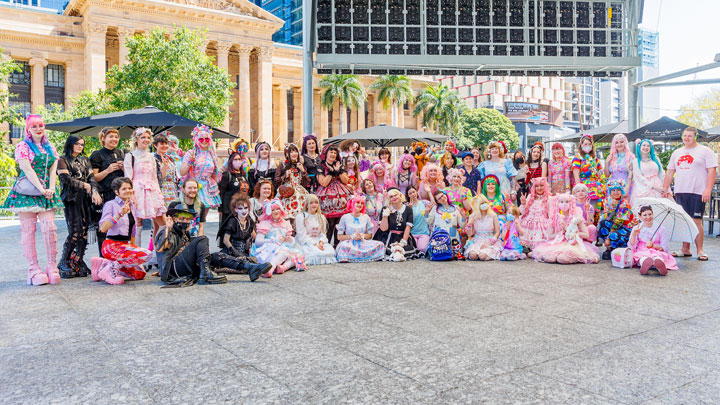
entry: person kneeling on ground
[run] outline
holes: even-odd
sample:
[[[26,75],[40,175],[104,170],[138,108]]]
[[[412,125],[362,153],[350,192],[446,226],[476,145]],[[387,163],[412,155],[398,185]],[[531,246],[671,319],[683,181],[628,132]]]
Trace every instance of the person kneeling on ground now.
[[[206,236],[190,237],[189,226],[194,217],[194,213],[187,209],[178,207],[169,209],[167,213],[166,226],[158,231],[154,245],[158,254],[158,260],[161,271],[161,280],[173,287],[191,286],[198,282],[202,284],[222,284],[227,282],[227,277],[218,275],[213,271],[212,266],[233,268],[237,270],[246,269],[251,281],[255,281],[260,275],[270,270],[271,266],[264,264],[256,264],[218,252],[210,254],[209,241]]]

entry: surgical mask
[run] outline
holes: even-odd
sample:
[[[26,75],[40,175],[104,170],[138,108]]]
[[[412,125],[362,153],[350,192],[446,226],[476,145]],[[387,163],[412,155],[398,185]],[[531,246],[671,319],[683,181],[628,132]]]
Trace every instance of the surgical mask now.
[[[516,158],[514,161],[517,166],[518,164],[518,166],[524,163],[524,158]]]
[[[491,206],[487,203],[481,203],[479,207],[481,211],[487,211],[489,208]]]
[[[590,153],[592,150],[592,146],[590,145],[583,145],[582,150],[586,153]]]
[[[563,203],[559,203],[558,206],[558,207],[561,211],[566,212],[569,210],[569,203],[565,203],[567,202]]]
[[[232,166],[234,170],[239,170],[241,166],[242,162],[238,160],[233,160],[232,162]]]
[[[173,225],[174,232],[175,231],[179,233],[185,233],[190,225],[191,224],[187,223],[175,222]]]
[[[246,207],[240,207],[236,209],[236,212],[239,217],[243,218],[247,217],[249,213],[249,209]]]

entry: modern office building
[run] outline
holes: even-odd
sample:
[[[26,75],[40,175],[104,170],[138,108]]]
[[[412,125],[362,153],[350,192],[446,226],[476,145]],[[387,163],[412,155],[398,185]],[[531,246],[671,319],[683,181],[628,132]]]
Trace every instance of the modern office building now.
[[[171,31],[175,25],[207,29],[203,51],[213,58],[218,66],[226,69],[237,86],[231,91],[235,102],[229,108],[229,117],[222,127],[252,142],[264,140],[281,149],[286,141],[298,141],[302,135],[302,47],[273,42],[273,35],[285,25],[284,21],[262,8],[246,0],[175,0],[153,1],[115,0],[111,2],[88,0],[53,1],[47,0],[0,0],[0,48],[20,66],[21,70],[10,77],[9,90],[12,95],[9,102],[26,114],[37,110],[38,106],[53,104],[69,105],[71,98],[86,90],[97,90],[105,87],[105,74],[110,67],[127,63],[127,49],[124,44],[129,37],[161,27]],[[347,112],[347,129],[355,130],[391,121],[391,114],[378,103],[375,94],[370,94],[365,105]],[[320,106],[321,90],[314,87],[314,131],[320,139],[340,134],[339,113]],[[409,105],[399,117],[399,126],[423,129]],[[411,86],[417,92],[433,81],[416,77]],[[4,126],[1,130],[10,130],[10,137],[17,141],[22,128]],[[371,76],[362,76],[361,81],[367,87],[375,78]]]
[[[638,82],[659,76],[659,33],[640,29],[639,38],[639,46],[638,50],[641,60],[641,65],[638,71]],[[638,103],[640,107],[639,112],[639,121],[641,125],[656,120],[662,115],[659,109],[659,88],[640,88]]]
[[[270,12],[281,19],[285,22],[281,29],[276,32],[272,38],[275,42],[293,45],[302,45],[302,0],[251,0],[255,4]]]

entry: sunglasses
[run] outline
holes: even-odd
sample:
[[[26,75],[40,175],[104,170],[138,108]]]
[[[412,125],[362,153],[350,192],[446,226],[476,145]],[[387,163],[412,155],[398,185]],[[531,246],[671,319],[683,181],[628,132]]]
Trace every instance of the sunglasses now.
[[[209,142],[211,141],[210,138],[201,138],[200,137],[199,142]]]

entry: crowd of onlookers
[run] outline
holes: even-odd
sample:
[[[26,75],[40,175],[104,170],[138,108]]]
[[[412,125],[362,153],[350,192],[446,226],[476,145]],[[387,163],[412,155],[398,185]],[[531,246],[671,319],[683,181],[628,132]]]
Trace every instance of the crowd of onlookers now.
[[[689,242],[676,252],[669,252],[670,233],[655,217],[647,198],[674,198],[701,229],[695,241],[699,260],[709,260],[703,249],[702,217],[715,180],[717,157],[712,151],[696,142],[697,130],[689,126],[683,134],[683,146],[674,152],[666,169],[658,159],[652,141],[640,140],[631,145],[623,134],[615,135],[605,160],[598,158],[592,136],[581,137],[577,154],[569,157],[561,143],[554,143],[548,152],[540,142],[526,151],[509,152],[503,141],[459,151],[452,141],[431,147],[418,141],[396,158],[384,147],[371,156],[356,140],[322,147],[314,135],[306,135],[300,145],[286,144],[283,159],[273,160],[269,143],[255,143],[252,158],[246,140],[234,141],[225,161],[217,155],[209,126],[197,126],[193,132],[193,147],[183,152],[176,137],[166,132],[154,135],[147,127],[133,131],[131,151],[119,150],[119,131],[106,127],[98,134],[102,148],[85,157],[83,137],[69,136],[60,155],[47,140],[42,118],[33,114],[26,119],[25,139],[16,146],[15,158],[22,173],[1,208],[19,213],[23,253],[29,264],[27,284],[57,284],[61,278],[89,276],[113,284],[142,279],[152,267],[168,286],[178,287],[201,283],[226,283],[225,273],[247,273],[252,281],[293,269],[300,272],[311,266],[340,262],[403,261],[425,257],[431,260],[521,260],[527,257],[543,262],[570,263],[595,263],[608,258],[614,249],[631,249],[634,263],[645,275],[652,267],[665,276],[668,269],[677,269],[676,256],[691,256]],[[54,211],[63,209],[69,231],[58,260]],[[209,209],[218,209],[221,223],[217,235],[205,235],[205,224]],[[41,269],[35,247],[36,225],[40,224],[48,263]],[[96,238],[100,253],[86,265],[85,253]],[[144,241],[143,221],[152,221],[151,237]],[[217,243],[219,251],[211,252],[210,243]]]

